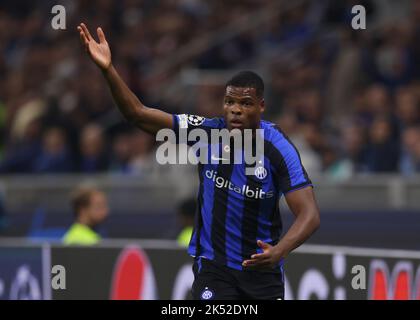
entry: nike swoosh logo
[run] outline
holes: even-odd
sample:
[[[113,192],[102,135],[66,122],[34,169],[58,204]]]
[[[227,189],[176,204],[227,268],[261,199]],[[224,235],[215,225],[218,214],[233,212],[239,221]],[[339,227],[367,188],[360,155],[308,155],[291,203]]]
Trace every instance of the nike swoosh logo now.
[[[213,161],[221,161],[226,160],[224,161],[229,161],[230,159],[215,157],[217,156],[212,155],[211,158]]]

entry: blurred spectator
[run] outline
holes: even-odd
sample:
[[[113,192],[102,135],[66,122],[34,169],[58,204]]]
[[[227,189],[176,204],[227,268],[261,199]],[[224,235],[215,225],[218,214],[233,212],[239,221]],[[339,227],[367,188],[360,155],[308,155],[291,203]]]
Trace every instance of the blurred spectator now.
[[[94,188],[87,188],[86,187],[75,190],[72,196],[71,203],[75,217],[75,221],[63,237],[63,243],[67,245],[92,245],[98,243],[101,239],[101,237],[94,229],[105,220],[108,215],[109,211],[106,196],[104,193]]]
[[[0,235],[4,228],[6,228],[7,224],[6,218],[7,219],[6,215],[6,211],[4,203],[4,194],[2,189],[0,187]]]
[[[403,174],[408,175],[420,172],[420,126],[412,126],[405,129],[402,134],[402,144],[401,157],[399,165],[399,169]]]
[[[0,164],[2,159],[3,159],[4,145],[6,141],[6,132],[5,127],[6,119],[6,112],[5,107],[2,103],[1,98],[0,101]]]
[[[338,180],[350,178],[353,172],[353,167],[351,162],[347,159],[342,159],[339,154],[337,150],[339,148],[334,148],[329,146],[328,145],[322,153],[323,171],[326,176]]]
[[[93,173],[106,171],[108,169],[109,163],[106,150],[105,149],[105,139],[104,134],[102,128],[98,125],[94,124],[90,124],[84,128],[81,134],[80,141],[80,146],[81,152],[80,165],[79,170],[84,173]]]
[[[145,172],[150,171],[151,167],[155,161],[154,160],[154,154],[151,152],[154,144],[154,137],[149,134],[139,130],[136,130],[131,136],[131,150],[130,169],[132,173],[138,174],[142,174]]]
[[[193,113],[211,117],[221,115],[222,80],[206,81],[196,83],[183,74],[184,69],[194,68],[211,70],[253,68],[261,70],[267,85],[265,119],[278,123],[302,149],[302,159],[310,172],[335,172],[337,164],[347,163],[352,172],[397,172],[395,157],[381,157],[385,151],[396,151],[406,129],[419,123],[420,61],[419,28],[420,6],[419,1],[385,2],[366,0],[325,1],[317,2],[306,1],[288,10],[280,10],[258,23],[258,14],[278,2],[271,0],[194,1],[184,0],[101,1],[93,2],[74,0],[67,11],[68,30],[73,30],[82,17],[93,27],[101,25],[105,31],[112,48],[114,62],[131,89],[148,105],[157,105],[171,113]],[[10,0],[0,2],[0,73],[3,77],[0,92],[0,173],[63,172],[79,171],[88,173],[104,171],[134,173],[146,172],[153,161],[153,144],[140,134],[125,134],[117,130],[104,137],[119,121],[112,100],[100,73],[85,56],[76,32],[52,32],[50,25],[50,3],[42,0],[24,1],[24,5]],[[353,15],[350,9],[356,4],[366,7],[370,27],[365,31],[352,31],[349,27]],[[351,128],[342,129],[336,118],[358,122]],[[42,140],[41,133],[60,126],[60,133],[55,130]],[[399,20],[395,7],[402,8],[399,12],[410,12]],[[187,88],[190,79],[197,88],[193,94]],[[377,124],[378,117],[387,117],[388,125]],[[255,27],[247,22],[255,18]],[[279,115],[287,118],[279,122]]]
[[[341,136],[342,146],[344,158],[350,161],[353,173],[360,172],[367,172],[368,169],[366,165],[367,149],[366,140],[367,142],[367,135],[363,127],[355,123],[351,123],[351,124],[343,126],[341,130]]]
[[[313,174],[322,172],[322,155],[321,153],[325,146],[325,139],[319,127],[313,124],[307,123],[308,124],[301,125],[300,129],[302,133],[302,138],[304,139],[300,144],[297,140],[297,147],[299,151],[304,165],[308,173]]]
[[[178,244],[183,247],[188,247],[193,232],[194,220],[196,209],[196,202],[194,198],[190,198],[181,202],[178,207],[178,218],[180,225],[182,229],[177,238]]]
[[[370,143],[368,145],[366,158],[368,171],[377,173],[380,172],[392,172],[397,170],[399,157],[399,146],[395,138],[394,138],[391,124],[388,118],[384,117],[379,117],[374,120],[369,132]]]
[[[0,173],[29,173],[33,171],[34,161],[37,157],[40,151],[41,145],[42,118],[45,112],[45,106],[41,100],[31,100],[21,106],[19,110],[15,112],[15,120],[10,131],[9,141],[6,142],[6,151],[3,159],[0,165]]]
[[[362,97],[360,103],[356,105],[356,119],[366,126],[370,126],[374,120],[377,116],[381,116],[388,115],[391,111],[391,103],[389,94],[384,86],[377,84],[372,84],[362,93]]]
[[[397,24],[390,24],[384,27],[383,32],[377,34],[376,42],[371,46],[366,49],[363,63],[366,71],[372,81],[380,82],[392,90],[399,86],[408,84],[413,77],[414,65],[414,60],[409,45],[412,41],[412,33],[410,27],[406,22],[401,21]]]
[[[403,87],[396,92],[396,98],[395,96],[396,104],[396,116],[398,120],[399,129],[402,130],[407,127],[413,125],[420,123],[419,94],[415,94],[415,91],[410,88]]]
[[[280,116],[276,119],[275,123],[279,125],[279,126],[284,133],[290,137],[294,137],[297,133],[298,129],[298,123],[297,118],[294,112],[288,111],[290,112],[285,112]]]
[[[67,172],[71,171],[73,167],[73,163],[67,143],[65,133],[61,128],[53,127],[48,129],[44,134],[40,154],[36,158],[34,162],[34,173],[60,173]]]
[[[113,140],[112,147],[112,156],[111,163],[110,167],[113,172],[122,173],[129,173],[131,169],[129,164],[131,156],[131,146],[130,133],[122,132],[115,135]]]
[[[321,99],[320,92],[316,90],[309,90],[302,93],[300,97],[300,100],[298,112],[298,116],[301,122],[308,122],[315,125],[321,124],[323,119]]]

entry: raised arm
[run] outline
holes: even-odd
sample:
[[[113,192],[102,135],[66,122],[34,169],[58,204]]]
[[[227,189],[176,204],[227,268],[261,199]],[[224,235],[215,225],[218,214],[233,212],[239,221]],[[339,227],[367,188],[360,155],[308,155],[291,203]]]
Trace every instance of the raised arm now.
[[[80,34],[81,41],[90,57],[101,70],[107,82],[113,97],[119,109],[125,118],[131,123],[137,126],[141,129],[152,134],[156,134],[160,129],[173,127],[173,120],[172,115],[163,111],[145,106],[128,87],[122,79],[112,64],[111,53],[109,45],[106,40],[103,30],[100,28],[97,29],[99,43],[93,38],[85,24],[81,23],[77,28]]]

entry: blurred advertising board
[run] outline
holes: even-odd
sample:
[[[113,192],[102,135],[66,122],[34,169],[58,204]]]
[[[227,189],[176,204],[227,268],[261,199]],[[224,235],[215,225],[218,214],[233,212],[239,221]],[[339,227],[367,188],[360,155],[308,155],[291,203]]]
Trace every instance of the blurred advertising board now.
[[[168,246],[162,243],[150,245],[113,245],[89,247],[70,247],[42,245],[38,247],[0,246],[0,299],[174,299],[178,300],[190,299],[190,289],[193,279],[192,268],[192,260],[184,250],[173,245]],[[420,252],[412,251],[368,249],[311,245],[307,245],[300,248],[287,258],[285,267],[286,299],[364,300],[369,299],[420,299]],[[51,271],[58,265],[63,271],[65,285],[58,289],[52,285],[57,274]]]
[[[49,264],[49,250],[46,255],[43,247],[0,247],[0,299],[5,300],[37,300],[49,298],[50,288],[47,270],[42,269]],[[47,275],[46,279],[43,274]]]

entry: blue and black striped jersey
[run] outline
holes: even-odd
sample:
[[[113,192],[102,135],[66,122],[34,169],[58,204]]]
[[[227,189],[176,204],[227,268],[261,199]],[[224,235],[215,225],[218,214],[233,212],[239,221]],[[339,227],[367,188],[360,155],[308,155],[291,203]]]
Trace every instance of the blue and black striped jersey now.
[[[219,163],[198,164],[198,171],[200,180],[197,205],[198,209],[193,235],[191,239],[188,252],[193,256],[206,258],[235,269],[242,270],[242,262],[250,257],[254,253],[263,251],[257,246],[257,239],[273,245],[278,242],[282,231],[282,224],[279,208],[280,195],[308,186],[312,184],[301,162],[299,154],[295,147],[285,134],[275,124],[265,121],[260,121],[260,127],[264,134],[264,155],[263,168],[255,171],[255,175],[246,175],[245,171],[247,164],[243,162],[239,164],[233,163],[229,164]],[[192,115],[174,115],[174,130],[177,134],[182,130],[190,131],[191,129],[200,128],[208,132],[212,129],[222,129],[227,127],[223,118],[215,118],[209,119]],[[278,270],[282,271],[283,260],[279,266]]]

